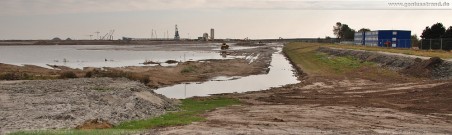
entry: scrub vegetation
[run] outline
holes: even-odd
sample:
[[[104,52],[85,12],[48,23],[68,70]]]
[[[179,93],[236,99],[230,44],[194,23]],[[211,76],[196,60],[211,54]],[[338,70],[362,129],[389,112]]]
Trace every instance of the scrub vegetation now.
[[[314,43],[305,43],[298,42],[294,43],[290,43],[285,46],[283,50],[292,62],[302,69],[304,73],[305,73],[312,77],[319,76],[331,77],[336,78],[355,78],[359,77],[365,79],[373,80],[390,79],[399,79],[402,77],[397,72],[383,69],[376,64],[371,62],[362,61],[358,59],[352,57],[348,57],[332,56],[316,51],[320,46],[334,46],[345,47],[342,45],[334,45]]]

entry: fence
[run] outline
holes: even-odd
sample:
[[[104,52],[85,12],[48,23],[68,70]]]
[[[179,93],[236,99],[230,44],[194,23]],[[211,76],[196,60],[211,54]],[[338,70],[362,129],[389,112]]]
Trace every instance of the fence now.
[[[444,50],[448,51],[452,50],[452,38],[443,38],[439,39],[421,39],[419,44],[419,48],[421,49],[428,50]]]

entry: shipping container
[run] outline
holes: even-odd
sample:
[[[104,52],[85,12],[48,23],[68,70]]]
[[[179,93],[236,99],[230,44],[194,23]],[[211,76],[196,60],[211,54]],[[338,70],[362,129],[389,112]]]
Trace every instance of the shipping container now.
[[[377,31],[359,32],[355,33],[355,44],[359,45],[374,46],[384,47],[405,48],[411,48],[411,31],[401,30],[375,30]]]

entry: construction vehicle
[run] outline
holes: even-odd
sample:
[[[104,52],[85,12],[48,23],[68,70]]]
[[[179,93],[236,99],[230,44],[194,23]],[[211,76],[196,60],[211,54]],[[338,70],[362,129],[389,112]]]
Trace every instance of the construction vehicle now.
[[[221,46],[221,50],[225,50],[229,49],[229,45],[228,45],[225,43],[224,42]]]

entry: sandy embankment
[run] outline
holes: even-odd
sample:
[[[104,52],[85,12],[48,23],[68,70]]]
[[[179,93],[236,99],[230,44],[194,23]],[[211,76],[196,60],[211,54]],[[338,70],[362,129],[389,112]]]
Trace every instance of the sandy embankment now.
[[[46,129],[74,128],[87,120],[100,119],[105,120],[111,124],[116,124],[122,121],[136,119],[142,119],[160,115],[164,113],[168,110],[175,109],[175,101],[155,93],[148,87],[138,82],[122,78],[115,79],[109,78],[82,78],[78,79],[58,80],[11,81],[0,81],[0,120],[0,134],[6,132],[18,130]]]

